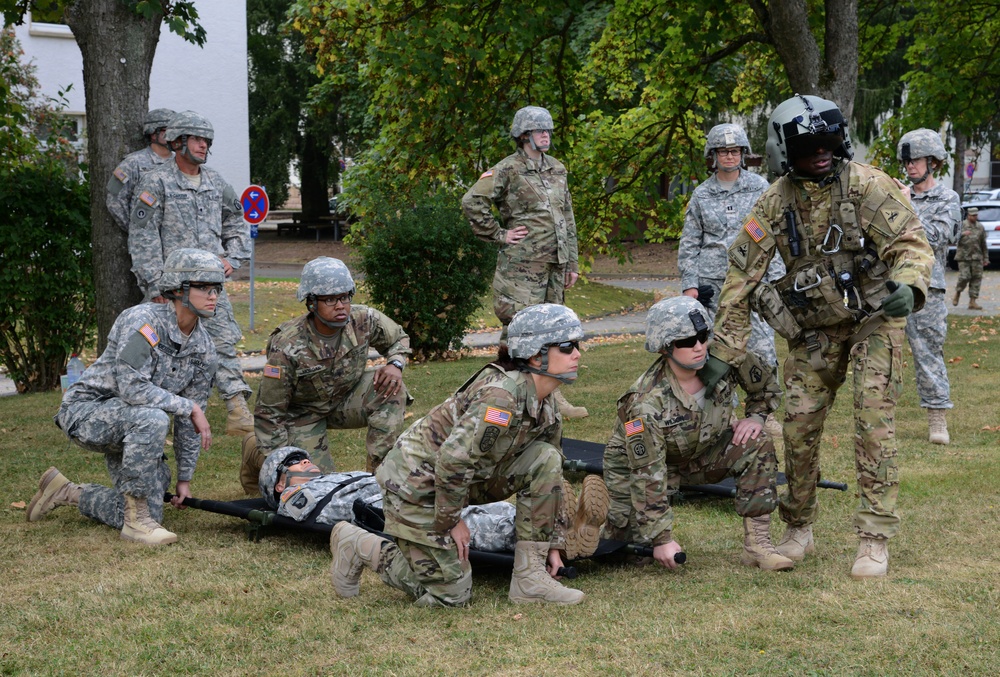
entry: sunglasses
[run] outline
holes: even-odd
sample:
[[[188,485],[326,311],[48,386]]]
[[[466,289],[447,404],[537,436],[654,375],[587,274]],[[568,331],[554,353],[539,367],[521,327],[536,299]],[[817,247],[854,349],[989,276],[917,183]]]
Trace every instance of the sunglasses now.
[[[698,343],[706,344],[708,342],[709,334],[708,330],[702,330],[693,336],[682,339],[674,340],[674,347],[685,348],[693,348]]]
[[[287,457],[281,464],[281,469],[286,469],[290,467],[309,459],[307,455],[300,453],[293,453]]]
[[[580,346],[579,341],[566,341],[558,343],[549,344],[549,348],[558,348],[559,351],[564,354],[571,355],[574,350],[579,350]]]

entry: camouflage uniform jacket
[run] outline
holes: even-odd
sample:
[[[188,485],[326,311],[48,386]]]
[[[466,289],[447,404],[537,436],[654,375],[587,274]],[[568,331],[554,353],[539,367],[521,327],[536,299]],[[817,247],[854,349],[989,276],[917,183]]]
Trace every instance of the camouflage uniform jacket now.
[[[949,246],[955,244],[958,238],[961,221],[961,209],[959,196],[956,192],[940,182],[928,190],[918,194],[915,190],[911,194],[911,202],[925,232],[928,242],[933,250],[935,258],[930,285],[930,289],[945,290],[946,286],[944,274]]]
[[[386,492],[391,492],[404,501],[426,509],[433,517],[433,524],[404,527],[407,532],[393,534],[417,542],[426,543],[429,529],[444,536],[457,524],[462,509],[468,505],[471,484],[488,485],[495,481],[498,465],[519,455],[534,442],[543,442],[561,450],[562,424],[552,394],[539,402],[533,380],[529,374],[505,370],[491,363],[478,372],[457,391],[404,432],[379,468],[377,475]],[[551,542],[558,548],[564,540],[564,534],[558,526]]]
[[[129,228],[129,251],[132,258],[132,268],[147,299],[160,295],[159,282],[165,257],[176,249],[186,247],[198,248],[225,257],[235,269],[250,257],[250,233],[248,224],[242,219],[242,206],[233,188],[214,170],[202,165],[200,186],[195,187],[171,159],[160,168],[145,174],[133,195]]]
[[[630,468],[642,470],[644,492],[643,505],[634,505],[639,544],[661,545],[670,541],[673,521],[670,496],[679,484],[677,466],[689,466],[713,447],[730,428],[730,420],[734,410],[735,389],[738,384],[747,392],[745,411],[747,417],[756,416],[762,421],[779,407],[782,393],[774,371],[762,364],[751,352],[738,369],[731,370],[710,395],[706,393],[704,408],[700,407],[695,396],[686,392],[671,369],[667,357],[663,355],[641,375],[617,402],[618,419],[605,452],[627,455]]]
[[[205,410],[218,362],[213,342],[200,320],[188,338],[179,329],[173,304],[158,304],[146,303],[126,309],[117,318],[109,334],[107,346],[102,354],[67,391],[63,398],[63,406],[101,401],[116,397],[130,405],[159,409],[174,416],[173,445],[176,455],[179,481],[191,481],[200,452],[201,439],[190,419],[194,402]],[[73,414],[75,419],[85,418],[87,408],[82,406]]]
[[[843,220],[843,215],[833,216],[834,205],[840,195],[841,208],[850,203],[866,248],[857,255],[873,252],[871,271],[883,265],[888,268],[881,277],[868,276],[878,284],[883,297],[865,296],[865,302],[877,307],[886,293],[884,281],[889,280],[915,288],[915,310],[919,310],[926,298],[934,257],[919,220],[905,197],[890,177],[877,168],[853,162],[838,168],[840,178],[826,185],[785,176],[774,182],[757,202],[729,251],[730,266],[720,299],[720,310],[715,323],[716,341],[711,350],[713,355],[732,365],[737,365],[743,360],[750,331],[750,296],[764,276],[776,252],[790,270],[782,282],[791,280],[808,265],[819,271],[828,260],[819,251],[832,223]],[[794,203],[801,248],[800,257],[792,257],[785,222],[785,213],[791,199]],[[840,332],[848,335],[861,323],[846,318],[834,327]],[[828,305],[831,313],[845,307],[837,289]],[[906,318],[888,318],[886,323],[903,328]],[[846,251],[850,243],[845,242],[839,249]],[[810,306],[818,308],[823,304],[818,301]],[[828,288],[818,287],[816,293]]]
[[[962,222],[961,233],[956,249],[955,261],[977,261],[982,264],[987,260],[988,252],[985,230],[981,222],[972,223],[967,219]]]
[[[255,426],[260,451],[265,453],[288,444],[287,426],[307,425],[323,419],[336,409],[360,380],[365,371],[370,347],[389,359],[395,357],[405,364],[407,355],[411,353],[408,336],[398,324],[377,310],[361,305],[353,305],[348,323],[336,337],[323,337],[313,326],[309,313],[284,323],[272,332],[267,345],[267,361],[260,386],[255,414]]]
[[[166,163],[173,156],[161,157],[148,146],[127,155],[113,172],[107,184],[106,206],[113,217],[123,231],[128,232],[129,224],[129,218],[134,189],[146,173]]]
[[[678,265],[681,276],[681,290],[696,288],[700,285],[699,278],[724,280],[728,266],[727,250],[742,227],[743,221],[761,194],[768,186],[766,179],[749,171],[741,170],[734,186],[728,190],[723,187],[714,174],[694,189],[686,210],[683,229],[678,248]],[[770,271],[769,278],[778,279],[785,273],[779,259],[774,270]]]
[[[568,184],[568,172],[560,162],[545,153],[538,161],[532,161],[521,148],[516,153],[509,156],[483,174],[462,199],[462,206],[475,234],[482,240],[501,243],[501,248],[514,263],[525,261],[558,263],[567,266],[568,272],[578,272],[578,252],[577,233]],[[517,244],[505,244],[506,231],[525,225],[528,229],[528,235]],[[493,204],[500,212],[500,223],[495,219],[492,212]]]

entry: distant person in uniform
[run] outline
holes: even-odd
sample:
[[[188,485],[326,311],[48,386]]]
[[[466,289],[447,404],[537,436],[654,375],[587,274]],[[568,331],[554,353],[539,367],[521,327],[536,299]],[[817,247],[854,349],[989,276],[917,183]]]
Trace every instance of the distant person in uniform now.
[[[962,292],[968,285],[969,293],[969,303],[968,308],[974,310],[983,310],[982,306],[978,304],[984,267],[989,265],[989,254],[984,227],[979,222],[979,209],[975,207],[969,207],[966,211],[966,218],[962,223],[960,237],[956,248],[955,259],[959,266],[959,278],[952,304],[958,306]]]
[[[143,175],[149,171],[159,167],[172,157],[172,152],[166,144],[165,136],[167,125],[176,113],[169,109],[161,108],[150,110],[146,115],[143,126],[143,134],[147,142],[147,146],[126,156],[112,173],[107,185],[106,206],[113,217],[124,232],[128,233],[131,207],[134,191]]]

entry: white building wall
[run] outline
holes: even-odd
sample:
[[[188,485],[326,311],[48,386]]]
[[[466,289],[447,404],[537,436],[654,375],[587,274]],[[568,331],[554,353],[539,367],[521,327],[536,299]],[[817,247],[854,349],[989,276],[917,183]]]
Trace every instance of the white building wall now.
[[[220,172],[239,194],[249,183],[249,132],[246,35],[246,0],[202,0],[197,3],[201,23],[208,35],[204,48],[189,43],[173,33],[164,25],[152,67],[149,107],[197,111],[211,121],[215,130],[215,137],[208,164]],[[34,62],[42,93],[54,98],[60,89],[73,85],[67,96],[69,113],[83,115],[85,108],[81,54],[67,27],[48,24],[33,24],[28,20],[15,30],[25,52],[25,58]]]

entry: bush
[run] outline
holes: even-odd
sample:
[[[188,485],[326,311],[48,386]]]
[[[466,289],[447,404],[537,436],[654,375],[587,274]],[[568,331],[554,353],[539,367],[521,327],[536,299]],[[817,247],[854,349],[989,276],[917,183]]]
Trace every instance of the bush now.
[[[442,356],[460,343],[469,325],[469,318],[479,306],[482,294],[489,288],[495,264],[496,247],[475,238],[456,200],[439,195],[416,207],[395,207],[386,203],[373,218],[368,220],[359,243],[361,269],[365,275],[365,283],[373,303],[402,326],[408,334],[417,359],[429,359]]]
[[[65,163],[56,158],[42,156],[30,163],[0,167],[0,219],[6,225],[0,229],[0,359],[21,393],[55,389],[69,354],[80,351],[95,324],[95,304],[92,279],[88,185],[68,170]]]

